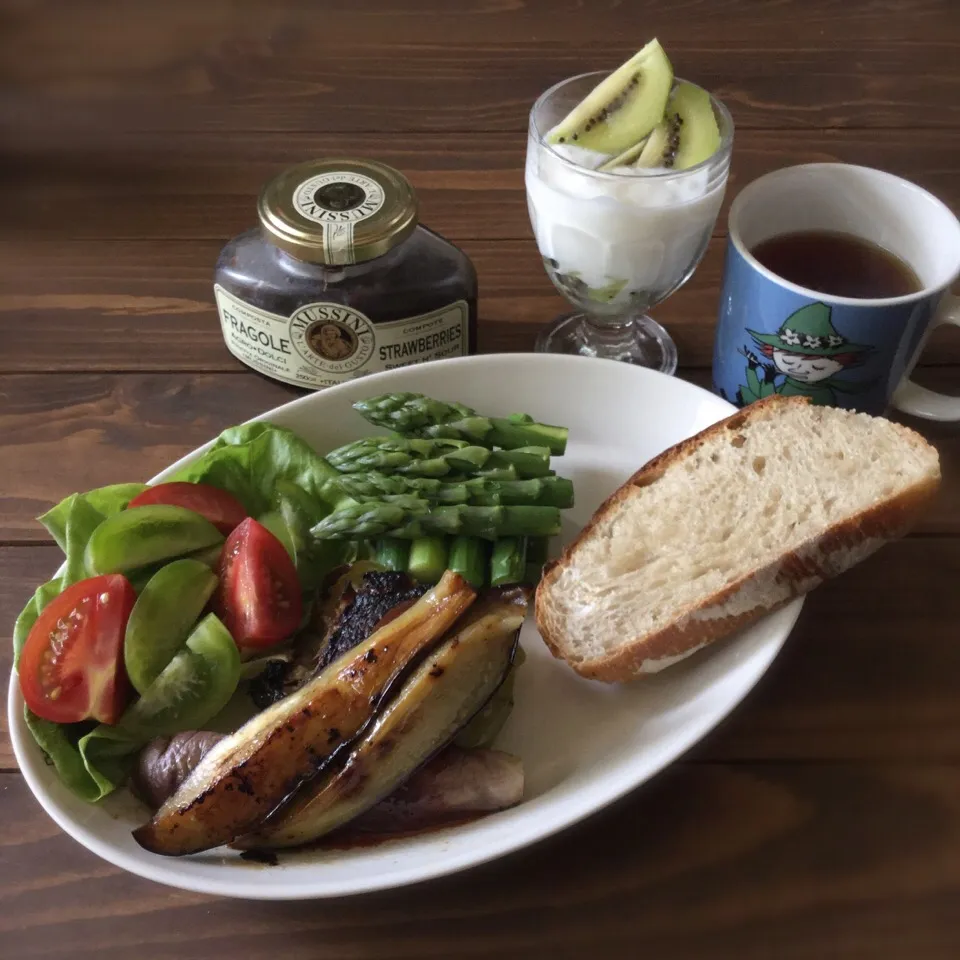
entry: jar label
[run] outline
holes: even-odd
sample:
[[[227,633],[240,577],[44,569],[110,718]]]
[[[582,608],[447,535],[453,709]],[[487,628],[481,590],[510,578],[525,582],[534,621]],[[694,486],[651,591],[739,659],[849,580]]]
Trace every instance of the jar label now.
[[[353,264],[355,260],[354,245],[354,228],[356,224],[373,216],[383,207],[385,196],[382,186],[375,180],[365,175],[348,171],[331,171],[308,178],[298,185],[293,192],[293,204],[298,213],[306,219],[321,225],[324,251],[324,262],[333,265]]]
[[[215,285],[215,295],[224,338],[230,352],[237,358],[265,375],[305,388],[317,389],[342,383],[360,376],[422,362],[466,355],[468,351],[468,304],[461,300],[420,316],[375,324],[362,313],[342,304],[323,302],[304,304],[288,317],[268,312],[237,298],[220,285]]]

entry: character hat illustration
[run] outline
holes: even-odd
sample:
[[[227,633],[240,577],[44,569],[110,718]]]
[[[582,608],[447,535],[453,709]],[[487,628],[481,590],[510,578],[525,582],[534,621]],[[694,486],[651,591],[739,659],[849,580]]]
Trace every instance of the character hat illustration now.
[[[835,329],[831,321],[831,309],[823,303],[817,302],[800,308],[788,317],[775,334],[758,333],[752,330],[747,331],[756,341],[790,353],[821,356],[830,356],[843,353],[857,353],[871,350],[870,346],[857,344],[848,340]]]

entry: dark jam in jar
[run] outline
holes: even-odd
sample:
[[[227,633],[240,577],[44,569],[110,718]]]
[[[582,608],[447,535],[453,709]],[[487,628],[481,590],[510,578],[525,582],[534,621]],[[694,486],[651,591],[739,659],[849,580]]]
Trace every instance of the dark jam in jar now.
[[[215,274],[215,295],[227,348],[240,360],[267,376],[308,389],[321,389],[373,372],[476,352],[476,270],[462,251],[418,222],[416,195],[407,180],[396,170],[377,162],[330,159],[314,161],[284,171],[263,187],[258,206],[260,226],[231,240],[221,251]]]

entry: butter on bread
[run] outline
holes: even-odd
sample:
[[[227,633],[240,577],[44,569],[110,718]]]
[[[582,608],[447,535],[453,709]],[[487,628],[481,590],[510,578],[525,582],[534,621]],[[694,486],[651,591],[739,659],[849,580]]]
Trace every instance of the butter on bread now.
[[[773,396],[752,405],[665,451],[637,472],[601,506],[579,536],[545,572],[536,594],[536,617],[540,633],[551,651],[584,677],[618,683],[662,669],[771,612],[864,559],[883,544],[906,533],[939,488],[940,474],[938,452],[914,431],[885,419],[809,403],[806,399]]]

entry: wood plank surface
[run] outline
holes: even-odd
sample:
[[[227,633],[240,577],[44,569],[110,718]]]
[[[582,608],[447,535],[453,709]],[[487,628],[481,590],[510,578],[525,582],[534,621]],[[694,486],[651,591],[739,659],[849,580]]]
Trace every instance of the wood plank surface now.
[[[656,33],[669,51],[677,75],[697,81],[727,102],[742,127],[789,129],[880,127],[910,128],[955,126],[960,115],[960,79],[953,67],[959,43],[948,0],[927,6],[932,18],[915,20],[908,6],[888,7],[885,26],[864,37],[847,16],[841,31],[807,19],[797,4],[760,15],[749,29],[730,21],[731,4],[691,3],[670,6],[647,1],[608,7],[609,15],[595,25],[585,6],[556,17],[548,3],[483,5],[500,10],[523,7],[524,20],[476,28],[484,21],[479,2],[471,12],[419,12],[400,28],[380,16],[382,5],[370,4],[370,17],[348,13],[339,5],[316,17],[304,3],[294,10],[250,5],[249,15],[219,3],[213,15],[186,1],[172,6],[164,15],[118,3],[78,6],[63,0],[55,4],[24,3],[25,13],[10,16],[1,40],[6,79],[18,89],[18,96],[4,98],[0,125],[54,128],[68,135],[90,125],[174,131],[197,129],[284,131],[524,131],[530,104],[551,84],[580,71],[610,69],[635,52],[642,40]],[[943,96],[929,96],[929,75],[936,76]],[[737,20],[747,20],[749,5],[737,4]],[[540,35],[545,20],[553,20],[553,34]],[[839,16],[838,0],[828,6]]]
[[[770,672],[744,704],[689,756],[694,761],[859,761],[863,760],[930,761],[960,764],[960,699],[955,695],[960,668],[960,648],[955,627],[960,620],[960,550],[954,538],[913,538],[891,545],[839,580],[826,584],[810,595],[798,626]],[[0,557],[0,676],[5,676],[10,663],[8,639],[4,635],[37,584],[51,576],[61,559],[57,548],[49,546],[1,546]],[[0,771],[15,766],[4,722],[0,724]]]
[[[0,153],[7,202],[0,237],[15,237],[17,245],[27,239],[214,239],[221,241],[256,225],[256,198],[263,184],[281,168],[316,156],[343,155],[380,159],[404,172],[418,192],[422,221],[453,241],[530,238],[523,172],[526,141],[524,133],[493,133],[479,138],[468,133],[424,134],[409,139],[381,133],[291,133],[277,138],[249,132],[231,135],[226,151],[222,132],[205,130],[173,137],[163,132],[138,132],[90,127],[70,137],[70,164],[62,163],[63,138],[36,145],[21,136]],[[745,184],[777,168],[807,162],[845,162],[871,165],[914,180],[952,206],[960,206],[960,130],[920,130],[899,138],[884,130],[817,130],[786,133],[738,129],[727,195],[717,223],[716,235],[725,235],[728,205]],[[16,278],[14,268],[0,261],[0,268]]]
[[[222,241],[0,241],[0,373],[112,371],[246,371],[225,349],[213,300],[211,276]],[[478,340],[481,353],[532,351],[539,328],[570,308],[548,280],[533,240],[519,241],[466,241],[461,244],[476,266],[480,279]],[[667,327],[677,343],[682,369],[705,368],[712,364],[714,329],[723,265],[723,241],[715,237],[692,280],[651,312]],[[955,327],[938,330],[920,361],[923,366],[960,365],[960,335]],[[960,392],[960,379],[947,376],[946,392]]]
[[[226,954],[257,960],[442,960],[623,958],[654,956],[663,960],[861,960],[878,957],[953,960],[960,951],[960,857],[960,771],[953,765],[752,765],[678,766],[612,809],[551,840],[487,866],[409,889],[329,902],[269,903],[226,901],[158,886],[118,871],[64,836],[37,806],[18,777],[0,774],[4,818],[0,929],[5,956],[108,960],[204,960]]]

